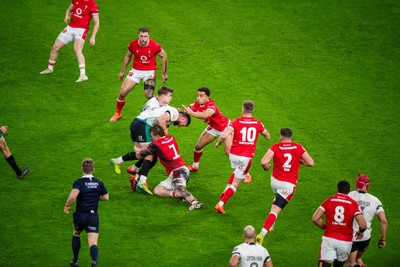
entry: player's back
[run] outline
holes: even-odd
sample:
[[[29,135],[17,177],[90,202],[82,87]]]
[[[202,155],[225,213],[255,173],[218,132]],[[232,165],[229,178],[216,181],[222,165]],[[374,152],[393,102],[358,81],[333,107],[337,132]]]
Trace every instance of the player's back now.
[[[153,144],[158,148],[156,148],[151,145],[150,144],[151,148],[155,150],[160,160],[160,163],[165,167],[168,174],[175,169],[185,166],[185,163],[180,155],[178,145],[174,137],[172,136],[165,136],[153,142]]]
[[[263,266],[265,261],[269,256],[268,251],[263,247],[254,243],[243,243],[239,245],[234,249],[233,253],[235,256],[235,254],[240,256],[240,264],[238,264],[242,267]]]
[[[83,176],[82,178],[78,179],[74,182],[74,188],[80,191],[77,198],[77,205],[76,210],[84,212],[97,211],[98,207],[98,203],[100,199],[100,195],[105,191],[104,184],[98,179],[94,177]]]
[[[269,150],[273,152],[274,156],[273,177],[281,181],[289,182],[296,185],[298,178],[298,173],[300,166],[300,162],[302,155],[306,152],[302,145],[297,143],[289,142],[280,142],[271,146]]]
[[[352,241],[353,233],[353,222],[354,218],[357,214],[361,214],[361,211],[357,202],[352,199],[352,198],[345,194],[337,193],[337,194],[329,198],[323,202],[321,206],[325,209],[326,221],[326,228],[324,233],[324,237],[325,236],[345,241]]]
[[[349,196],[356,201],[359,205],[362,211],[362,212],[367,224],[367,228],[362,239],[363,240],[365,240],[371,237],[372,228],[371,227],[374,216],[378,213],[384,211],[383,206],[380,200],[376,197],[368,193],[353,191],[349,193]],[[354,231],[358,229],[358,225],[354,223],[353,227]]]
[[[232,144],[230,152],[235,155],[248,157],[253,158],[254,156],[254,152],[256,148],[256,144],[258,139],[258,134],[266,130],[265,129],[264,125],[258,120],[250,116],[243,116],[243,117],[235,119],[227,126],[232,129],[233,129],[234,133]]]

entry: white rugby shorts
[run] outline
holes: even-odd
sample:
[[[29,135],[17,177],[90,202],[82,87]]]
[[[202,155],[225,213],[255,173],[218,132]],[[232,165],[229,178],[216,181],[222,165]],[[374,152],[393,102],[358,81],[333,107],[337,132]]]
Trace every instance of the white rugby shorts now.
[[[139,80],[143,80],[143,82],[147,81],[147,80],[151,79],[155,80],[156,76],[156,71],[154,70],[145,70],[147,71],[140,70],[136,70],[132,68],[129,72],[126,78],[127,78],[133,81],[137,84],[141,81]]]
[[[289,201],[293,195],[295,191],[295,188],[296,186],[288,182],[285,182],[278,180],[272,176],[271,177],[271,187],[274,194],[278,194],[282,196],[285,200]]]
[[[235,172],[235,177],[239,179],[245,179],[246,174],[247,174],[250,167],[252,158],[230,154],[229,157],[229,159],[231,163],[231,167],[235,169],[234,174]]]
[[[336,259],[339,261],[343,262],[347,259],[349,254],[350,254],[352,246],[352,242],[339,240],[336,239],[323,236],[322,239],[320,251],[320,256],[319,260],[324,260],[333,261]]]
[[[83,39],[81,40],[85,41],[88,30],[83,28],[73,28],[69,26],[68,26],[59,34],[60,35],[56,38],[62,41],[65,45],[78,39]]]

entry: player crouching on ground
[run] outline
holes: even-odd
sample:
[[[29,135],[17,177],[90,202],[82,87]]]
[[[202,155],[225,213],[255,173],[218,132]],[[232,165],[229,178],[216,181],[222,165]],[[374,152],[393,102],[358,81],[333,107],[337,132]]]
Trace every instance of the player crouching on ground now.
[[[165,197],[174,197],[182,199],[190,203],[189,211],[190,210],[202,208],[203,204],[198,202],[196,198],[186,189],[186,185],[189,180],[190,172],[180,155],[177,142],[173,136],[166,136],[164,130],[158,125],[156,125],[150,129],[150,134],[153,141],[145,148],[136,153],[136,158],[143,158],[152,154],[157,155],[161,163],[165,168],[168,175],[168,178],[155,187],[154,194]]]

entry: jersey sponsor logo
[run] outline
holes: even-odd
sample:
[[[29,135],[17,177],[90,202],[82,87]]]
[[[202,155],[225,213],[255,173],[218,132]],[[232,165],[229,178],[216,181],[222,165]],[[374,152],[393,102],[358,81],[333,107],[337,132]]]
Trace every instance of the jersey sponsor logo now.
[[[66,33],[67,31],[66,27],[63,31],[63,33]]]
[[[89,189],[96,189],[98,186],[99,185],[98,182],[85,182],[85,186]]]
[[[149,63],[149,62],[148,58],[144,55],[143,54],[140,58],[141,62],[144,63]]]
[[[130,76],[130,77],[134,75],[134,73],[133,72],[129,72],[128,76]]]
[[[138,140],[143,140],[143,136],[140,135],[136,138],[138,138]]]

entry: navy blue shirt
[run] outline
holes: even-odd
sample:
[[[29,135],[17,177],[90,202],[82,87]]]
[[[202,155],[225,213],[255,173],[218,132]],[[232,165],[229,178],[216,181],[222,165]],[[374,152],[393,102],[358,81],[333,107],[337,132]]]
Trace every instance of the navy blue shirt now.
[[[84,176],[74,181],[73,186],[74,189],[78,189],[80,192],[77,198],[77,202],[76,211],[81,212],[97,212],[98,208],[98,203],[100,199],[100,195],[104,195],[108,193],[108,192],[104,185],[102,181],[92,176]]]

